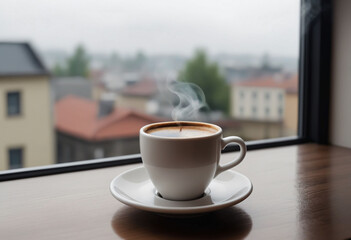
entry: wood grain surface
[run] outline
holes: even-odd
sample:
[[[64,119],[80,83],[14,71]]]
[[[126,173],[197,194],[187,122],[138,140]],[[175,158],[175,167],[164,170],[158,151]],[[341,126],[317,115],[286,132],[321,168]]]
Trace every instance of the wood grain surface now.
[[[351,239],[351,149],[310,144],[292,146],[250,151],[245,159],[235,170],[244,174],[250,178],[254,187],[253,193],[244,201],[235,206],[215,212],[194,217],[180,218],[171,218],[131,208],[115,200],[109,192],[109,184],[114,177],[124,171],[140,166],[140,164],[48,176],[4,182],[0,183],[0,240],[21,239],[175,239],[340,239]],[[221,155],[224,161],[229,161],[236,154],[229,153]]]

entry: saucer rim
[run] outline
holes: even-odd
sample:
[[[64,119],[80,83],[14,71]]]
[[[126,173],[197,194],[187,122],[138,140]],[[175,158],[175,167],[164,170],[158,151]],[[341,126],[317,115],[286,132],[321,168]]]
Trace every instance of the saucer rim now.
[[[114,190],[115,182],[124,175],[130,172],[137,171],[142,169],[146,170],[144,166],[140,166],[123,172],[117,176],[113,178],[110,184],[110,191],[114,198],[123,203],[129,206],[139,209],[147,211],[156,213],[175,214],[179,215],[182,214],[192,214],[205,213],[214,211],[219,210],[231,206],[233,206],[245,200],[249,196],[250,196],[253,190],[253,185],[250,179],[245,175],[233,170],[228,170],[224,172],[230,172],[233,174],[239,175],[244,178],[250,183],[250,187],[248,191],[237,199],[231,201],[227,200],[220,203],[215,203],[212,205],[199,206],[191,207],[169,207],[145,204],[140,202],[136,200],[131,200],[126,198]],[[167,201],[177,202],[178,201],[168,200]],[[193,201],[192,199],[188,201]]]

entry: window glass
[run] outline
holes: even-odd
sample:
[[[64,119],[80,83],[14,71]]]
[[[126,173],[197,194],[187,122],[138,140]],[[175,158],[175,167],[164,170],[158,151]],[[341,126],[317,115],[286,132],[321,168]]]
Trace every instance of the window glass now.
[[[253,91],[252,94],[252,98],[255,100],[257,97],[257,92]]]
[[[23,152],[22,148],[11,148],[13,149],[9,149],[8,153],[9,157],[8,162],[9,160],[9,169],[23,168]]]
[[[9,116],[25,113],[22,118],[0,118],[0,133],[12,137],[0,142],[0,152],[6,152],[7,146],[19,144],[27,151],[26,165],[35,166],[125,155],[139,153],[139,129],[146,124],[162,121],[189,120],[210,122],[221,126],[225,136],[237,135],[248,141],[297,135],[298,115],[298,77],[300,1],[294,0],[281,1],[277,0],[264,1],[260,0],[240,1],[218,0],[172,1],[150,0],[146,2],[133,0],[125,1],[115,0],[88,1],[2,0],[0,11],[1,39],[12,39],[8,43],[0,42],[0,105]],[[195,106],[191,114],[180,114],[175,110]],[[8,164],[0,157],[0,171],[8,169]],[[23,43],[24,38],[30,45]],[[49,70],[50,74],[45,74],[45,70]]]
[[[240,108],[240,114],[243,115],[244,113],[244,107],[242,105]]]
[[[243,91],[240,92],[240,97],[243,98],[245,97],[245,92]]]
[[[282,117],[283,115],[283,108],[281,107],[279,107],[278,110],[279,117]]]
[[[104,156],[104,150],[101,148],[96,148],[94,151],[94,157],[97,158],[103,158]]]
[[[18,92],[10,92],[8,93],[7,94],[7,112],[8,116],[20,115],[20,93]]]
[[[256,106],[252,106],[252,116],[255,117],[256,117],[257,111],[257,107]]]

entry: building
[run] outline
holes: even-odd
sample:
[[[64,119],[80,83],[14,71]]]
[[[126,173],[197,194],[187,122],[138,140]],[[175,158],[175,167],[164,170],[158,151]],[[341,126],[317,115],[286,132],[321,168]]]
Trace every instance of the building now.
[[[116,102],[116,106],[129,108],[138,111],[157,116],[168,119],[172,119],[172,112],[175,106],[179,103],[179,99],[177,95],[170,91],[169,84],[172,82],[162,81],[157,81],[152,78],[145,78],[140,81],[134,84],[128,86],[124,88],[121,92],[117,94]]]
[[[57,162],[66,162],[92,159],[122,155],[139,153],[139,131],[142,126],[155,122],[161,121],[161,119],[132,110],[123,108],[114,108],[113,105],[109,105],[105,102],[96,102],[73,96],[69,96],[62,99],[55,104],[55,123],[58,147]]]
[[[148,113],[152,113],[154,112],[152,99],[155,97],[158,92],[157,85],[155,81],[151,79],[146,79],[141,80],[138,82],[128,86],[123,89],[118,95],[116,99],[116,106],[121,107],[127,108],[142,112]]]
[[[283,70],[279,67],[274,67],[266,64],[259,67],[249,66],[225,66],[223,70],[224,73],[226,77],[227,81],[231,83],[240,82],[244,80],[261,76],[270,76],[276,74],[278,74]]]
[[[46,165],[54,163],[54,134],[52,116],[52,112],[50,106],[50,84],[49,73],[44,66],[37,55],[29,44],[25,43],[0,42],[0,110],[0,131],[1,135],[0,142],[0,170]]]
[[[245,135],[258,139],[279,137],[295,135],[297,134],[298,111],[297,112],[298,102],[298,80],[297,75],[280,75],[275,75],[259,77],[250,80],[238,82],[232,85],[231,92],[231,116],[235,119],[240,121],[244,126],[243,130]]]
[[[284,123],[286,135],[295,135],[297,134],[298,124],[298,111],[299,113],[298,106],[299,101],[298,86],[298,80],[297,75],[290,80],[290,81],[288,85],[286,86],[285,91],[285,106]]]

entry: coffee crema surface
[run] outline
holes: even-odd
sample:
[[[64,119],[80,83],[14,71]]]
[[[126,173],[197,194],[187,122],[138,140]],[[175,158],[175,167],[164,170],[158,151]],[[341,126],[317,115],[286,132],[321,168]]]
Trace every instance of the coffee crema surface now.
[[[184,126],[167,126],[148,129],[146,132],[148,134],[160,137],[182,138],[198,137],[202,137],[212,135],[219,131],[218,130],[204,125],[202,126],[190,126],[186,125]]]

